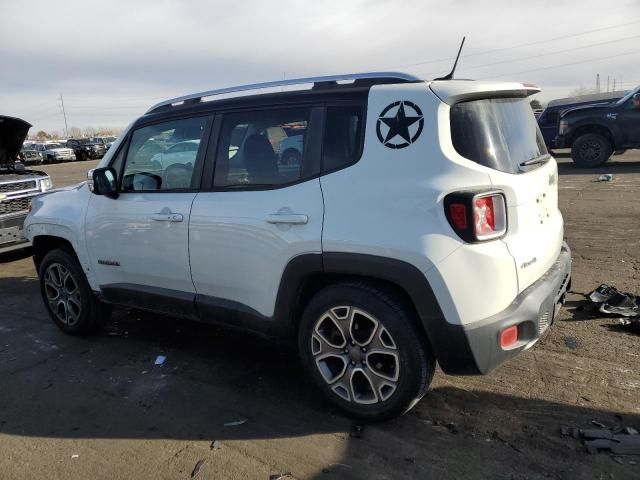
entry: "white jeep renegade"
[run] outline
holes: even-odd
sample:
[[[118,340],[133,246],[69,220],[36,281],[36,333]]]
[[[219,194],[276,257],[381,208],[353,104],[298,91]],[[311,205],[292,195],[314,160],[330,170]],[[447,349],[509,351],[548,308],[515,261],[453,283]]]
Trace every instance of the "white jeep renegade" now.
[[[436,362],[449,374],[483,374],[537,342],[549,327],[570,283],[571,257],[563,238],[563,223],[557,200],[557,165],[547,152],[527,98],[539,89],[518,83],[490,83],[454,80],[426,82],[407,74],[382,73],[290,80],[206,92],[161,102],[131,124],[83,184],[36,198],[25,224],[26,236],[32,241],[43,299],[53,321],[70,335],[90,332],[109,316],[111,304],[224,325],[293,343],[297,348],[309,374],[328,399],[354,416],[380,418],[405,412],[422,397],[430,384]],[[297,90],[282,91],[282,86],[299,85]],[[237,93],[255,89],[250,96]]]

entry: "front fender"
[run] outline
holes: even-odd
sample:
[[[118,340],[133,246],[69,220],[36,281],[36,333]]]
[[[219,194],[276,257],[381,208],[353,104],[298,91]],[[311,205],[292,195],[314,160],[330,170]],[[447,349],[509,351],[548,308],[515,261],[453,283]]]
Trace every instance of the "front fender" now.
[[[38,236],[47,236],[60,238],[69,242],[72,246],[92,288],[97,290],[97,285],[90,267],[84,232],[84,227],[87,205],[91,194],[85,182],[76,186],[39,196],[32,201],[31,211],[25,220],[24,227],[25,236],[33,243]]]

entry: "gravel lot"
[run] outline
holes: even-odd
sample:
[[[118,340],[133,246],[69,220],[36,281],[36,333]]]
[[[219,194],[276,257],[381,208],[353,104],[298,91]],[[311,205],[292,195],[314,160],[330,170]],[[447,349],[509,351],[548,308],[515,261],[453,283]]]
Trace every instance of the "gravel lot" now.
[[[613,283],[623,290],[640,293],[640,150],[615,157],[606,167],[594,170],[579,170],[566,158],[560,158],[560,200],[566,223],[566,236],[574,254],[573,292],[548,336],[534,348],[485,377],[447,377],[438,372],[431,391],[408,415],[387,423],[363,426],[361,435],[353,435],[353,423],[325,405],[305,378],[296,356],[261,341],[213,328],[130,312],[118,312],[102,334],[88,338],[65,337],[48,319],[40,300],[37,278],[28,251],[0,256],[0,292],[4,303],[0,311],[0,473],[2,479],[170,478],[175,479],[269,479],[270,475],[292,473],[288,478],[359,478],[376,479],[429,478],[617,478],[640,478],[640,456],[615,458],[605,453],[590,456],[578,440],[558,434],[560,425],[593,428],[590,422],[640,427],[640,337],[618,329],[616,319],[599,317],[580,295],[602,282]],[[44,166],[58,186],[78,182],[97,161]],[[606,172],[615,175],[612,183],[595,183],[598,174]],[[158,353],[168,356],[164,366],[152,366]],[[248,419],[240,426],[224,426],[224,422]]]

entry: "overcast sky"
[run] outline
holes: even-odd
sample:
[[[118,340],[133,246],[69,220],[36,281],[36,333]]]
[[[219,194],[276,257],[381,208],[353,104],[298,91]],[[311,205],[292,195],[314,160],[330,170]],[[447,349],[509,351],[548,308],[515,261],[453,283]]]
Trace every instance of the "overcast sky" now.
[[[599,1],[530,0],[526,2],[495,0],[403,0],[224,1],[206,0],[132,0],[124,1],[0,0],[0,114],[19,116],[33,124],[32,134],[39,129],[63,131],[64,123],[58,95],[63,93],[69,126],[124,126],[156,101],[183,94],[225,86],[301,76],[376,70],[403,70],[428,79],[448,72],[462,35],[468,38],[456,75],[463,78],[528,81],[540,85],[544,91],[537,97],[544,101],[563,96],[579,86],[594,87],[596,73],[600,73],[602,89],[606,89],[607,75],[616,79],[616,88],[631,88],[640,82],[640,0]]]

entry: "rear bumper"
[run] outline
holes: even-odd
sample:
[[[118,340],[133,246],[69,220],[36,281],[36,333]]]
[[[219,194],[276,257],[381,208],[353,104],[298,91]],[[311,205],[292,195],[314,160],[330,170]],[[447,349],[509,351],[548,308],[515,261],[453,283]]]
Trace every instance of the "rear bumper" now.
[[[446,374],[487,374],[502,363],[534,345],[546,332],[553,321],[558,306],[564,302],[564,297],[570,285],[571,277],[571,251],[565,242],[554,265],[536,282],[518,295],[508,308],[497,314],[468,326],[455,325],[443,323],[434,331],[429,332],[437,354],[439,364]],[[518,342],[508,349],[502,349],[499,342],[500,333],[503,329],[518,324]]]

